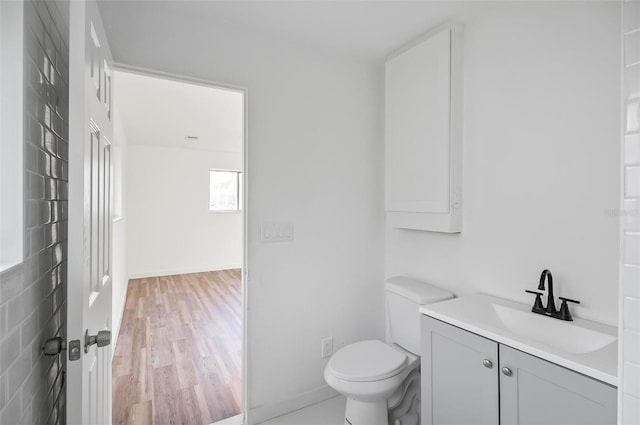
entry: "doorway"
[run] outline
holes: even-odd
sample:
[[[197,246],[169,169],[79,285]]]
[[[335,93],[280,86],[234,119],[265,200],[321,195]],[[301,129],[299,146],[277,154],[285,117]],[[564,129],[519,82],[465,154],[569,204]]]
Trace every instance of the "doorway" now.
[[[152,74],[123,70],[114,72],[114,214],[114,293],[113,306],[114,328],[118,335],[113,358],[113,424],[145,424],[178,423],[209,424],[235,417],[241,418],[244,401],[244,282],[246,210],[246,90]]]

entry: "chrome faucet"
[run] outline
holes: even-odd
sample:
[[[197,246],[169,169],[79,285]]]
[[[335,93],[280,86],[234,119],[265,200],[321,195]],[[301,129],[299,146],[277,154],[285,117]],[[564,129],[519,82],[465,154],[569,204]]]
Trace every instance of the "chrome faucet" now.
[[[550,270],[546,269],[542,272],[539,283],[538,290],[545,291],[545,277],[548,281],[547,290],[547,304],[546,311],[549,315],[553,315],[557,313],[553,291],[553,279]]]
[[[573,319],[568,307],[567,301],[578,304],[581,302],[575,300],[562,297],[558,297],[562,302],[560,311],[556,310],[553,289],[553,280],[551,272],[547,268],[541,273],[538,290],[543,291],[545,290],[545,279],[547,282],[547,305],[545,308],[542,301],[542,292],[526,290],[525,292],[535,294],[536,298],[533,306],[531,310],[532,312],[552,317],[566,321],[572,321]]]

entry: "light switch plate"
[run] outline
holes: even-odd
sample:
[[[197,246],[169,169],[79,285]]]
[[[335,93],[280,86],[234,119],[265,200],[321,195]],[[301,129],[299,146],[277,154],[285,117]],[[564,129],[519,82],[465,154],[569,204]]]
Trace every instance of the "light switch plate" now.
[[[294,237],[294,231],[292,222],[262,222],[261,227],[261,242],[280,242],[293,241]]]

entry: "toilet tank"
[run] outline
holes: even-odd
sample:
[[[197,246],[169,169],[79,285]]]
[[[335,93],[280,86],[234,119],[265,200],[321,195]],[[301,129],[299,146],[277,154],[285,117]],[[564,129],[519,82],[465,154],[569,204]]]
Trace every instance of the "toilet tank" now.
[[[387,279],[385,286],[386,304],[387,343],[395,343],[405,349],[417,355],[420,353],[420,319],[419,306],[453,298],[453,294],[448,291],[424,282],[406,277],[398,276]]]

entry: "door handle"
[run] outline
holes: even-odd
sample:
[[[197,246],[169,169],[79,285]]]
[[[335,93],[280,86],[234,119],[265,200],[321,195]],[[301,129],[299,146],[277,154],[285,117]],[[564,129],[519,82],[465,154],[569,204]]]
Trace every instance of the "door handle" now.
[[[48,338],[43,345],[42,349],[44,356],[54,356],[60,354],[64,350],[66,350],[66,341],[63,341],[61,337]]]
[[[90,346],[95,344],[99,347],[103,347],[109,345],[111,341],[111,330],[105,330],[99,331],[97,335],[89,335],[88,328],[85,333],[85,341],[84,350],[87,354]]]
[[[48,356],[52,356],[59,355],[63,350],[67,350],[67,343],[60,337],[48,338],[43,345],[42,350],[44,355]],[[79,360],[81,352],[80,351],[80,340],[73,340],[69,342],[69,360],[72,361]]]

